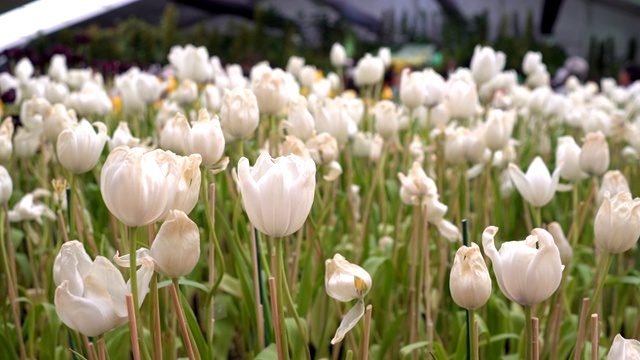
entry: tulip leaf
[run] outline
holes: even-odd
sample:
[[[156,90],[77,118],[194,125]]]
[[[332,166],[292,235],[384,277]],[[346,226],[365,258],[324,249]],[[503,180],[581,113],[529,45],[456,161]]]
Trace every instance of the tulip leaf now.
[[[403,359],[407,358],[415,351],[426,347],[433,344],[437,351],[428,351],[429,358],[426,356],[420,357],[426,359],[444,359],[448,358],[445,351],[441,345],[437,343],[433,343],[429,341],[420,341],[405,346],[400,349],[400,354]]]
[[[236,278],[226,273],[225,273],[220,284],[220,289],[236,298],[242,298],[241,292],[239,291],[240,287],[240,281]]]
[[[108,354],[111,359],[125,359],[130,357],[130,346],[131,342],[130,338],[129,327],[128,325],[124,325],[112,331],[109,331],[104,334],[105,344],[106,349]]]
[[[276,360],[278,359],[276,345],[272,343],[264,349],[259,353],[255,359],[256,360]]]
[[[292,359],[300,359],[304,358],[304,346],[309,346],[303,342],[303,337],[299,330],[297,326],[294,318],[286,318],[285,321],[289,343],[292,349]],[[304,318],[300,319],[303,329],[307,329],[306,322]]]
[[[14,345],[17,345],[17,341],[15,331],[15,327],[11,326],[12,327],[5,326],[1,332],[0,330],[0,358],[5,359],[19,359],[15,349]],[[11,340],[7,338],[10,336]],[[16,340],[15,342],[12,340]],[[11,334],[8,333],[11,332]]]

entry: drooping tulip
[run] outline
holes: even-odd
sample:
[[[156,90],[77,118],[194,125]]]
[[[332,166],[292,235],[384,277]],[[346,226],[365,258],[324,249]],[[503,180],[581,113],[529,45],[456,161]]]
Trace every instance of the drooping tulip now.
[[[42,225],[43,223],[43,217],[53,220],[56,218],[54,212],[43,203],[39,201],[40,198],[52,196],[49,190],[39,188],[31,192],[26,194],[14,205],[13,209],[9,211],[8,216],[10,222],[30,221],[34,220]]]
[[[610,348],[607,356],[607,360],[636,360],[640,359],[640,341],[633,339],[626,339],[619,334],[617,334],[614,339],[613,343]]]
[[[272,159],[268,152],[263,152],[258,158],[254,166],[250,167],[248,159],[243,157],[238,164],[238,177],[240,190],[244,207],[251,222],[258,230],[272,237],[282,237],[292,234],[301,228],[310,212],[314,197],[316,165],[312,159],[303,159],[295,155],[291,155]]]
[[[427,215],[427,221],[436,226],[443,237],[451,241],[457,240],[461,238],[461,234],[456,226],[443,217],[448,209],[448,207],[439,201],[438,190],[434,181],[426,175],[420,163],[414,162],[407,176],[398,172],[398,176],[401,183],[400,192],[400,197],[404,204],[413,206],[417,205],[422,206]]]
[[[532,162],[527,170],[526,174],[521,171],[515,164],[509,164],[508,170],[511,178],[515,186],[525,201],[536,207],[541,207],[552,201],[558,186],[561,166],[557,166],[552,176],[543,161],[538,155]]]
[[[324,132],[310,138],[305,144],[311,157],[317,165],[330,163],[337,160],[339,156],[339,151],[338,144],[335,138],[328,133]]]
[[[451,270],[449,286],[452,298],[459,306],[470,310],[474,310],[483,306],[487,301],[491,294],[491,278],[484,260],[477,244],[472,243],[470,247],[462,246],[457,250]]]
[[[490,226],[484,230],[482,237],[484,251],[492,261],[497,282],[503,294],[512,301],[524,305],[533,306],[549,298],[557,289],[561,281],[563,268],[559,251],[553,240],[553,236],[546,230],[539,228],[534,229],[524,241],[509,241],[502,244],[499,251],[495,247],[494,238],[499,228]]]
[[[598,249],[607,253],[618,254],[626,251],[634,247],[640,235],[640,198],[632,199],[632,195],[628,192],[621,192],[612,197],[605,191],[602,203],[599,208],[594,223],[595,245]]]
[[[75,174],[80,174],[85,173],[93,169],[97,163],[108,139],[107,128],[105,124],[101,122],[95,122],[91,124],[83,118],[78,124],[62,131],[59,135],[56,143],[58,159],[63,167]],[[97,134],[93,129],[94,125],[98,130]]]
[[[338,301],[345,302],[358,299],[358,303],[345,315],[334,337],[331,341],[331,345],[342,341],[347,332],[353,328],[364,314],[364,304],[363,297],[370,291],[372,284],[372,279],[368,272],[359,266],[351,263],[339,254],[335,254],[333,258],[325,260],[325,288],[328,295]]]
[[[127,322],[128,316],[125,294],[131,293],[131,282],[126,283],[120,271],[106,258],[98,255],[93,262],[80,242],[74,240],[63,244],[61,249],[55,260],[53,271],[54,282],[57,286],[54,302],[57,314],[67,326],[87,336],[97,336]],[[142,304],[149,288],[149,283],[152,277],[154,266],[153,261],[146,259],[139,259],[140,269],[137,270],[139,303]]]

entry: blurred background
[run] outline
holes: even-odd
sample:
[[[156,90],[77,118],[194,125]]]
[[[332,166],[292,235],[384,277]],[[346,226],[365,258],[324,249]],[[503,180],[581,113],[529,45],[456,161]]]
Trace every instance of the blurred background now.
[[[133,65],[149,69],[166,64],[170,46],[190,44],[207,46],[210,54],[219,56],[223,63],[239,63],[247,69],[258,61],[268,60],[272,66],[284,67],[291,54],[301,56],[321,69],[329,69],[329,50],[334,42],[342,42],[351,58],[357,59],[367,52],[375,52],[381,46],[389,46],[393,53],[395,67],[432,67],[444,74],[450,69],[468,64],[476,44],[490,45],[507,54],[507,68],[519,69],[526,51],[540,51],[552,77],[568,56],[581,56],[589,62],[589,79],[596,80],[605,76],[615,76],[621,68],[636,62],[638,57],[637,35],[640,31],[640,0],[538,0],[520,1],[498,0],[267,0],[103,0],[87,1],[65,0],[2,0],[0,7],[0,72],[10,70],[12,65],[23,56],[29,57],[36,67],[42,70],[54,53],[66,54],[69,67],[91,66],[107,75],[123,72]]]

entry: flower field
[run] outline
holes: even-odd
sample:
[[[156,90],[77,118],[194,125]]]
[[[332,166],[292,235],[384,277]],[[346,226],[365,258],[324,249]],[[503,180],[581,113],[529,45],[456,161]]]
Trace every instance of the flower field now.
[[[173,46],[167,58],[170,65],[155,73],[134,67],[111,78],[89,68],[68,68],[64,55],[55,55],[42,75],[26,57],[0,76],[1,111],[0,140],[0,299],[0,359],[21,359],[640,359],[640,257],[636,244],[640,234],[639,163],[640,157],[640,82],[624,84],[607,77],[598,83],[582,80],[579,71],[554,84],[540,53],[527,52],[518,70],[505,68],[507,54],[477,45],[468,68],[458,67],[443,75],[432,69],[399,69],[397,82],[388,81],[394,56],[387,47],[348,64],[346,50],[337,42],[330,52],[331,71],[322,72],[310,59],[292,56],[283,70],[263,61],[246,68],[211,55],[205,47]]]

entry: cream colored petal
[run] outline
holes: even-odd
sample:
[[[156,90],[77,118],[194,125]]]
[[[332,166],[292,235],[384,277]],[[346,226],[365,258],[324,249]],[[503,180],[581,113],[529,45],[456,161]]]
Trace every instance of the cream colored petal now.
[[[345,316],[336,332],[334,337],[331,341],[332,345],[342,341],[347,332],[348,332],[354,327],[355,327],[360,319],[364,315],[365,309],[364,303],[361,299]]]

